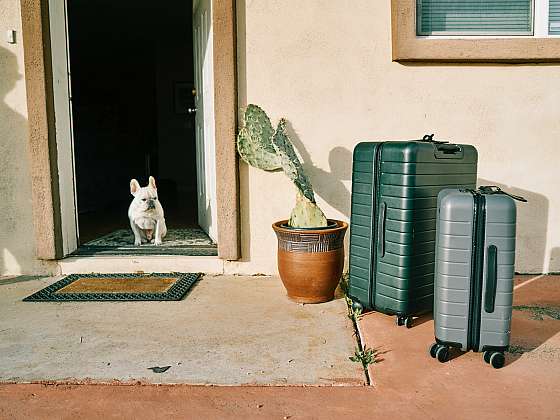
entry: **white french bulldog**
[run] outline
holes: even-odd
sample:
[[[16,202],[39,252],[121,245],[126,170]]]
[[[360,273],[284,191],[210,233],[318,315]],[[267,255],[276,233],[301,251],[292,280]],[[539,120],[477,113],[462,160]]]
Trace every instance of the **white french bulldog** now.
[[[161,204],[158,199],[155,179],[150,175],[149,184],[145,187],[141,187],[136,179],[130,180],[130,190],[134,198],[129,207],[128,214],[132,230],[134,234],[134,245],[138,246],[144,243],[149,243],[153,241],[154,245],[160,245],[167,232],[164,216],[164,212]]]

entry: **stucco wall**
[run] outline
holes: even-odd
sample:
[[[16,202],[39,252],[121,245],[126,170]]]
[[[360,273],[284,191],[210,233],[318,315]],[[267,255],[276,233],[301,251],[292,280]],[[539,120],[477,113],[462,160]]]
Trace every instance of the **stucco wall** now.
[[[558,174],[558,140],[560,136],[560,73],[558,65],[404,65],[391,62],[390,1],[352,0],[340,1],[298,0],[238,0],[238,45],[240,106],[255,103],[262,105],[274,121],[283,116],[289,120],[295,140],[315,187],[319,203],[329,217],[349,219],[351,153],[356,142],[364,140],[415,139],[426,133],[435,133],[437,138],[475,145],[479,151],[479,183],[484,184],[500,184],[512,193],[525,196],[530,203],[519,205],[517,272],[560,271],[560,178]],[[294,199],[294,190],[282,173],[264,173],[241,163],[242,232],[244,257],[251,264],[235,263],[228,268],[245,272],[275,272],[275,239],[269,224],[278,219],[287,217]]]
[[[18,0],[0,0],[0,201],[0,274],[11,274],[45,272],[49,268],[34,258],[35,248],[31,201],[31,186],[27,137],[27,116],[23,56],[23,46],[21,36],[21,20]],[[7,30],[16,30],[16,44],[6,43],[5,35]]]
[[[529,199],[529,204],[519,204],[519,224],[517,270],[523,272],[560,271],[560,181],[557,175],[557,140],[560,136],[560,71],[557,65],[403,65],[391,62],[390,1],[354,0],[330,2],[318,0],[237,0],[239,104],[258,103],[267,110],[275,122],[282,116],[288,119],[296,145],[301,153],[315,187],[319,203],[329,217],[347,220],[350,212],[351,152],[357,141],[418,138],[426,133],[435,133],[437,138],[473,144],[479,149],[479,172],[482,183],[498,184]],[[52,270],[33,258],[35,248],[31,212],[31,189],[27,143],[27,125],[19,0],[0,0],[0,274],[37,273]],[[242,239],[243,260],[226,264],[225,272],[248,273],[276,273],[275,251],[276,240],[270,226],[273,221],[287,217],[295,199],[294,188],[282,173],[263,173],[242,163],[240,167]],[[14,45],[5,43],[4,34],[9,28],[18,31],[18,42]]]

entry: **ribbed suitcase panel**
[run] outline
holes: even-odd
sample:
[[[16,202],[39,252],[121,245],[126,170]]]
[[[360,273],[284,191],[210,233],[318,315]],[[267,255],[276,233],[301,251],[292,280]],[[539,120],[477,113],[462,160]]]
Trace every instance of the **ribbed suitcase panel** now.
[[[437,158],[436,144],[420,142],[384,142],[382,148],[379,184],[379,190],[375,192],[375,153],[379,143],[360,143],[354,150],[352,189],[352,206],[350,240],[350,296],[368,307],[373,307],[384,312],[411,315],[431,310],[433,303],[433,276],[435,264],[435,227],[438,192],[443,188],[462,187],[474,188],[476,181],[477,153],[473,146],[461,146],[461,156]],[[375,247],[379,247],[378,232],[373,232],[374,222],[380,218],[379,210],[382,202],[386,205],[384,255],[378,254],[376,265],[372,259]],[[376,284],[374,302],[370,301],[372,283]],[[376,197],[377,201],[375,208],[371,205]],[[375,264],[376,272],[371,271]]]
[[[487,280],[487,270],[488,256],[486,250],[492,245],[497,246],[497,277],[495,307],[493,313],[486,313],[485,308],[485,294],[483,293],[479,351],[486,346],[497,346],[501,347],[509,345],[513,294],[513,281],[515,257],[516,213],[515,203],[510,197],[503,195],[486,195],[485,253],[483,284],[483,291],[486,290]]]
[[[465,146],[471,154],[468,163],[461,159],[437,160],[434,156],[434,145],[420,143],[402,144],[386,143],[383,148],[379,192],[379,200],[387,206],[385,225],[385,255],[378,258],[375,307],[385,311],[406,314],[414,314],[431,310],[433,303],[433,278],[435,267],[435,240],[437,203],[438,193],[445,188],[474,187],[476,180],[476,151],[471,147]],[[416,159],[410,162],[404,161],[405,157]]]
[[[466,351],[468,336],[468,324],[473,224],[473,196],[469,193],[463,193],[456,190],[445,190],[440,193],[439,200],[439,210],[437,226],[436,261],[434,309],[435,335],[439,340],[459,344]]]
[[[351,219],[350,232],[350,255],[349,268],[350,274],[349,295],[370,308],[372,304],[369,300],[372,274],[371,269],[372,248],[374,242],[372,238],[372,227],[374,210],[372,206],[373,201],[374,177],[374,162],[377,143],[360,143],[354,149],[352,177]]]

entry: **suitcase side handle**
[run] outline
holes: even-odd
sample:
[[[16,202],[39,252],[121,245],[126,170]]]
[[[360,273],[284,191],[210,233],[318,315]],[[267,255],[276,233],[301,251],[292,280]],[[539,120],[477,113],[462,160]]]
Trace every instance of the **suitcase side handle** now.
[[[487,313],[494,313],[496,295],[497,281],[497,247],[494,245],[490,245],[487,250],[487,261],[486,284],[484,303],[485,301],[484,308]]]
[[[387,206],[385,202],[384,202],[380,204],[380,213],[379,218],[380,216],[379,225],[379,233],[378,237],[379,243],[379,254],[381,258],[385,256],[385,230],[386,212]]]

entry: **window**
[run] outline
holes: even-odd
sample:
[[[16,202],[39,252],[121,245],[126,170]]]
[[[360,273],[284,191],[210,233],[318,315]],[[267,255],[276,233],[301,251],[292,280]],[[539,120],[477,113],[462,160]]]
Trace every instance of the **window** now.
[[[549,13],[548,17],[549,27],[549,31],[548,31],[550,35],[560,35],[560,0],[549,0]]]
[[[560,0],[391,0],[392,22],[392,56],[394,61],[439,62],[486,62],[517,63],[560,62]]]
[[[560,35],[560,0],[416,0],[416,12],[417,36],[531,36],[544,37],[552,35]]]

